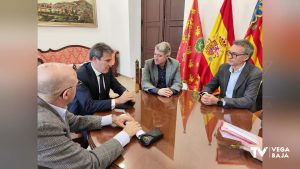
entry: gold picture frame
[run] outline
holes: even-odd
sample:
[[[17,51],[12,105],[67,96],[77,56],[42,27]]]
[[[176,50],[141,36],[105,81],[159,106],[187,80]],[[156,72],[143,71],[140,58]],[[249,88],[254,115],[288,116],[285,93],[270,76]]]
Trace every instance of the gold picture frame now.
[[[97,27],[96,3],[96,0],[38,0],[38,6],[37,4],[38,12],[38,26],[62,26],[83,27]]]

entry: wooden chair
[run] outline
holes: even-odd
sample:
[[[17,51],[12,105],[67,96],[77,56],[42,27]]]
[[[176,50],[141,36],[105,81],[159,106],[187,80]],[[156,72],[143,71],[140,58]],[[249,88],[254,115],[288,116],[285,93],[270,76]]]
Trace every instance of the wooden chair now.
[[[139,62],[137,59],[135,63],[135,67],[136,77],[135,75],[136,79],[135,86],[135,90],[138,91],[142,89],[141,85],[142,75],[142,71],[144,69],[139,67]]]
[[[257,95],[255,104],[250,108],[251,113],[252,112],[256,112],[262,110],[262,103],[263,105],[262,101],[263,93],[262,94],[263,90],[262,92],[263,88],[263,81],[261,81],[259,87],[259,89]]]

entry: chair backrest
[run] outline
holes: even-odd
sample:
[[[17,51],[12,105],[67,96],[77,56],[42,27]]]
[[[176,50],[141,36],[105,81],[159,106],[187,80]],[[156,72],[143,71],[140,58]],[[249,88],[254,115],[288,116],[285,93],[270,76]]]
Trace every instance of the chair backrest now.
[[[142,74],[142,70],[139,66],[139,62],[137,59],[135,62],[135,79],[136,77],[135,81],[136,79],[135,84],[135,91],[139,91],[141,88],[141,82]]]
[[[90,48],[85,46],[79,45],[69,45],[62,48],[55,50],[51,49],[51,48],[45,51],[38,49],[38,53],[37,57],[38,59],[38,63],[57,62],[61,63],[70,64],[75,70],[79,68],[83,63],[88,62],[89,62],[89,52]],[[119,58],[118,60],[119,51],[115,50],[114,49],[112,60],[113,65],[111,68],[112,72],[114,76],[118,76],[119,74],[117,71],[119,64]]]
[[[256,112],[260,110],[262,110],[262,106],[263,102],[262,104],[263,90],[262,92],[263,88],[263,81],[261,81],[259,87],[258,94],[257,92],[256,102],[250,109],[251,112]]]
[[[258,95],[257,93],[256,103],[257,111],[262,109],[262,106],[263,102],[262,104],[263,90],[263,81],[261,81],[259,88]]]
[[[118,50],[114,50],[112,57],[113,66],[111,68],[112,72],[115,77],[119,76],[118,70],[117,69],[119,65],[119,58],[118,60],[119,56],[119,51]]]
[[[90,60],[88,56],[90,48],[84,46],[78,45],[70,45],[56,50],[50,49],[46,51],[44,51],[40,49],[38,49],[38,57],[46,63],[49,62],[57,62],[69,64],[81,64]]]

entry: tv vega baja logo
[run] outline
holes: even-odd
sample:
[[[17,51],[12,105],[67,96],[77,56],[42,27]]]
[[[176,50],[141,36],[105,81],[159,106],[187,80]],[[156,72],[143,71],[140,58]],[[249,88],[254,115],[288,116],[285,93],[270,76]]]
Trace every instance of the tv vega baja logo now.
[[[263,149],[256,147],[250,147],[251,154],[252,154],[254,158],[256,158],[258,154],[262,157],[264,156],[267,151],[269,154],[269,158],[278,158],[282,159],[289,158],[289,155],[288,155],[290,151],[288,147],[264,147]]]

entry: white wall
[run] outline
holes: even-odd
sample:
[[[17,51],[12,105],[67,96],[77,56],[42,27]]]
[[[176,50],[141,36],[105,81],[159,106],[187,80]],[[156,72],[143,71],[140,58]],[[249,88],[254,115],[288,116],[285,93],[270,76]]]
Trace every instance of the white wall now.
[[[141,16],[141,0],[96,0],[98,27],[96,28],[68,27],[38,27],[38,48],[45,50],[50,48],[54,49],[58,49],[67,45],[76,44],[83,45],[89,47],[98,42],[104,42],[111,46],[111,47],[120,51],[120,63],[119,72],[123,75],[130,77],[134,77],[135,73],[134,64],[135,59],[140,59],[140,47],[141,35],[140,31],[141,25],[140,26]]]
[[[50,48],[54,49],[58,49],[67,45],[76,44],[82,45],[90,47],[97,42],[104,42],[110,45],[111,47],[120,51],[120,61],[119,72],[123,75],[130,77],[135,77],[135,72],[134,63],[136,59],[141,60],[141,0],[96,0],[97,10],[98,28],[66,27],[38,27],[38,48],[45,50]],[[235,33],[236,39],[243,38],[247,30],[257,0],[233,0],[233,12]],[[213,26],[215,20],[220,10],[223,0],[200,0],[198,1],[204,39],[207,39]],[[193,0],[185,0],[185,16],[184,23],[185,25]]]
[[[130,63],[131,63],[130,67],[131,72],[135,73],[135,61],[138,60],[140,65],[141,63],[141,0],[129,0],[129,15],[130,21],[129,19],[130,25],[129,23],[130,45]]]
[[[257,0],[232,0],[233,20],[234,23],[235,39],[243,39],[248,28]],[[198,4],[203,33],[204,39],[207,40],[209,36],[210,32],[214,25],[215,20],[217,16],[224,1],[225,0],[198,0]],[[192,6],[193,0],[186,0],[185,3],[184,24],[185,25],[191,8]]]

